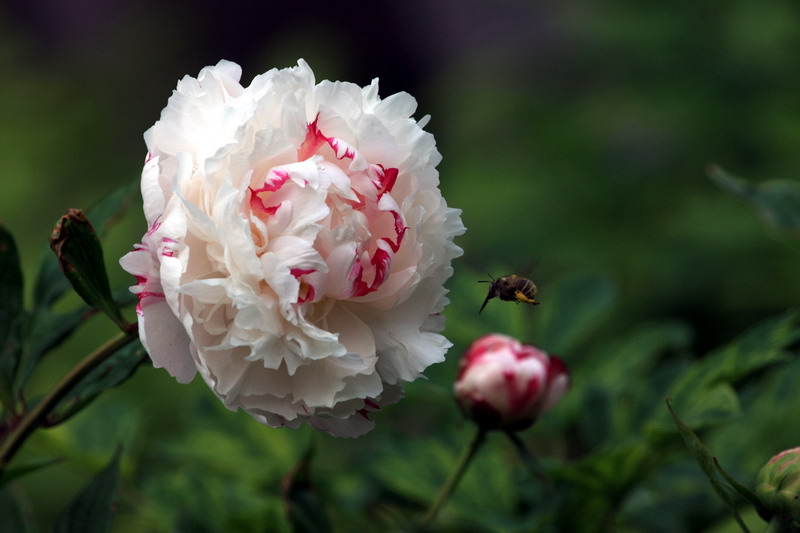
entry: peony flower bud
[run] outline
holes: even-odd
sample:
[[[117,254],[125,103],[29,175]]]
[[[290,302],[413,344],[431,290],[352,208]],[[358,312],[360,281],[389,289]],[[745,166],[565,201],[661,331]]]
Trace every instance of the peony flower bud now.
[[[442,335],[446,280],[452,275],[451,260],[462,253],[452,240],[464,230],[458,210],[449,208],[441,195],[436,167],[441,158],[432,135],[423,130],[427,117],[415,121],[416,100],[404,92],[380,99],[377,80],[363,88],[351,83],[316,81],[311,68],[301,59],[296,67],[266,72],[242,86],[240,66],[225,60],[179,82],[158,122],[144,134],[148,152],[140,181],[148,230],[134,250],[121,259],[122,267],[137,278],[139,335],[156,367],[164,368],[182,384],[199,375],[230,410],[241,409],[271,427],[297,427],[304,423],[338,436],[359,436],[374,426],[368,414],[402,397],[402,384],[418,378],[429,365],[442,361],[450,343]]]
[[[462,360],[454,389],[458,403],[464,413],[484,429],[501,429],[514,431],[524,429],[534,423],[538,417],[557,403],[570,386],[569,378],[565,365],[559,358],[550,356],[536,347],[523,344],[513,338],[498,334],[489,334],[478,339],[469,347]]]
[[[762,467],[757,476],[756,494],[764,506],[773,513],[791,518],[796,522],[800,522],[800,447],[783,451],[771,458],[767,464]]]

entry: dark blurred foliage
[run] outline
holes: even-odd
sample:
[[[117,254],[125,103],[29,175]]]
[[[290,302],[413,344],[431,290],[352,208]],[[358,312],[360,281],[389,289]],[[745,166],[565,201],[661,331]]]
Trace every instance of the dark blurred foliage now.
[[[356,442],[321,438],[314,472],[319,490],[339,508],[332,521],[360,530],[401,522],[435,491],[467,437],[450,400],[449,388],[461,350],[479,334],[495,330],[514,331],[537,344],[536,334],[554,329],[537,324],[564,279],[592,273],[569,298],[597,304],[591,313],[571,316],[592,335],[566,343],[565,357],[590,381],[593,367],[580,358],[650,323],[669,320],[681,340],[666,342],[676,361],[652,375],[640,368],[637,386],[667,382],[688,361],[729,340],[760,319],[779,314],[800,299],[798,244],[766,229],[751,211],[716,187],[705,175],[711,161],[752,180],[800,176],[800,23],[800,5],[790,0],[766,2],[517,1],[293,2],[222,2],[91,0],[14,0],[0,7],[0,216],[17,239],[29,288],[36,260],[54,223],[69,207],[86,207],[120,185],[137,179],[145,149],[140,136],[158,117],[178,79],[225,58],[242,64],[245,84],[258,73],[306,58],[318,77],[365,83],[379,76],[383,97],[402,90],[414,94],[444,157],[439,169],[447,203],[462,210],[468,233],[458,240],[466,255],[457,261],[447,335],[456,343],[447,363],[430,370],[431,380],[410,386],[409,399],[377,416],[378,428]],[[301,455],[312,433],[265,430],[242,415],[223,412],[200,383],[181,388],[163,373],[143,368],[128,385],[110,393],[67,428],[38,436],[30,453],[66,455],[70,462],[30,477],[29,494],[45,525],[91,471],[105,463],[118,440],[126,443],[124,514],[118,531],[193,531],[286,530],[277,484]],[[460,497],[463,515],[449,518],[463,532],[473,516],[485,516],[473,529],[481,532],[538,501],[508,448],[494,441]],[[679,531],[648,517],[661,496],[672,495],[698,532],[725,516],[689,459],[661,470],[630,495],[627,523],[636,531]],[[514,272],[534,278],[540,286],[538,309],[494,302],[478,317],[486,271],[496,277]],[[785,425],[772,422],[726,452],[745,480],[764,459],[794,439]],[[138,204],[107,241],[105,253],[114,287],[131,282],[114,263],[145,231]],[[39,377],[42,388],[114,329],[100,319]],[[578,457],[592,447],[578,438],[563,449],[564,416],[544,429],[539,453]],[[785,392],[792,387],[776,373],[743,393],[749,399],[770,384]],[[414,462],[439,468],[419,471],[420,479],[387,482],[394,471],[414,470]],[[526,530],[530,523],[504,523],[507,530]],[[485,487],[498,489],[494,501],[485,501]],[[746,415],[751,422],[772,407]]]

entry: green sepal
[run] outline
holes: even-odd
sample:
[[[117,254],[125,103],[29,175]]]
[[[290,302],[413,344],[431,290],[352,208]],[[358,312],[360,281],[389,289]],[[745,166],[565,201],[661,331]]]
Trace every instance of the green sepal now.
[[[707,447],[691,429],[681,421],[674,411],[669,398],[666,403],[670,413],[677,427],[679,432],[690,452],[711,484],[712,488],[723,501],[744,533],[750,533],[747,527],[740,516],[729,490],[737,490],[734,488],[732,489],[720,482],[716,475],[718,471],[715,458],[712,455]]]
[[[69,288],[69,283],[62,273],[58,261],[48,248],[42,256],[34,288],[34,315],[50,308]],[[87,211],[86,216],[93,226],[99,238],[102,239],[107,233],[110,226],[121,217],[130,202],[134,189],[134,183],[130,183],[116,189]]]
[[[753,506],[761,518],[768,522],[771,518],[772,514],[762,503],[756,494],[753,490],[743,485],[734,478],[723,469],[716,457],[713,457],[713,462],[716,469],[725,479],[729,486]]]
[[[63,272],[77,293],[91,306],[103,312],[124,331],[128,326],[112,296],[103,260],[102,246],[93,228],[81,210],[70,209],[58,222],[50,239],[50,244],[57,257]]]
[[[109,533],[112,528],[114,516],[120,499],[121,477],[120,470],[121,448],[118,447],[114,455],[106,467],[95,476],[82,490],[71,504],[61,515],[57,520],[52,529],[53,533]]]

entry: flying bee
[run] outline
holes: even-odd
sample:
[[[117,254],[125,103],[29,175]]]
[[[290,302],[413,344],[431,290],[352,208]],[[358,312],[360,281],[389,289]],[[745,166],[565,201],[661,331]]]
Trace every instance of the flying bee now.
[[[490,275],[491,280],[480,280],[479,282],[491,283],[488,293],[479,311],[479,314],[486,305],[490,299],[497,297],[504,301],[510,301],[528,303],[532,305],[537,305],[541,303],[534,299],[538,289],[532,280],[512,274],[495,279]]]

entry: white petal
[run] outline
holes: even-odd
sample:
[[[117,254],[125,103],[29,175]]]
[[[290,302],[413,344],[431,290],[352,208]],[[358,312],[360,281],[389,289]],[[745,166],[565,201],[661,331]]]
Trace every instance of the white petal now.
[[[183,327],[165,301],[162,301],[145,306],[139,319],[140,338],[151,358],[155,368],[164,368],[180,383],[189,383],[197,372],[196,366],[190,354],[190,340]]]

